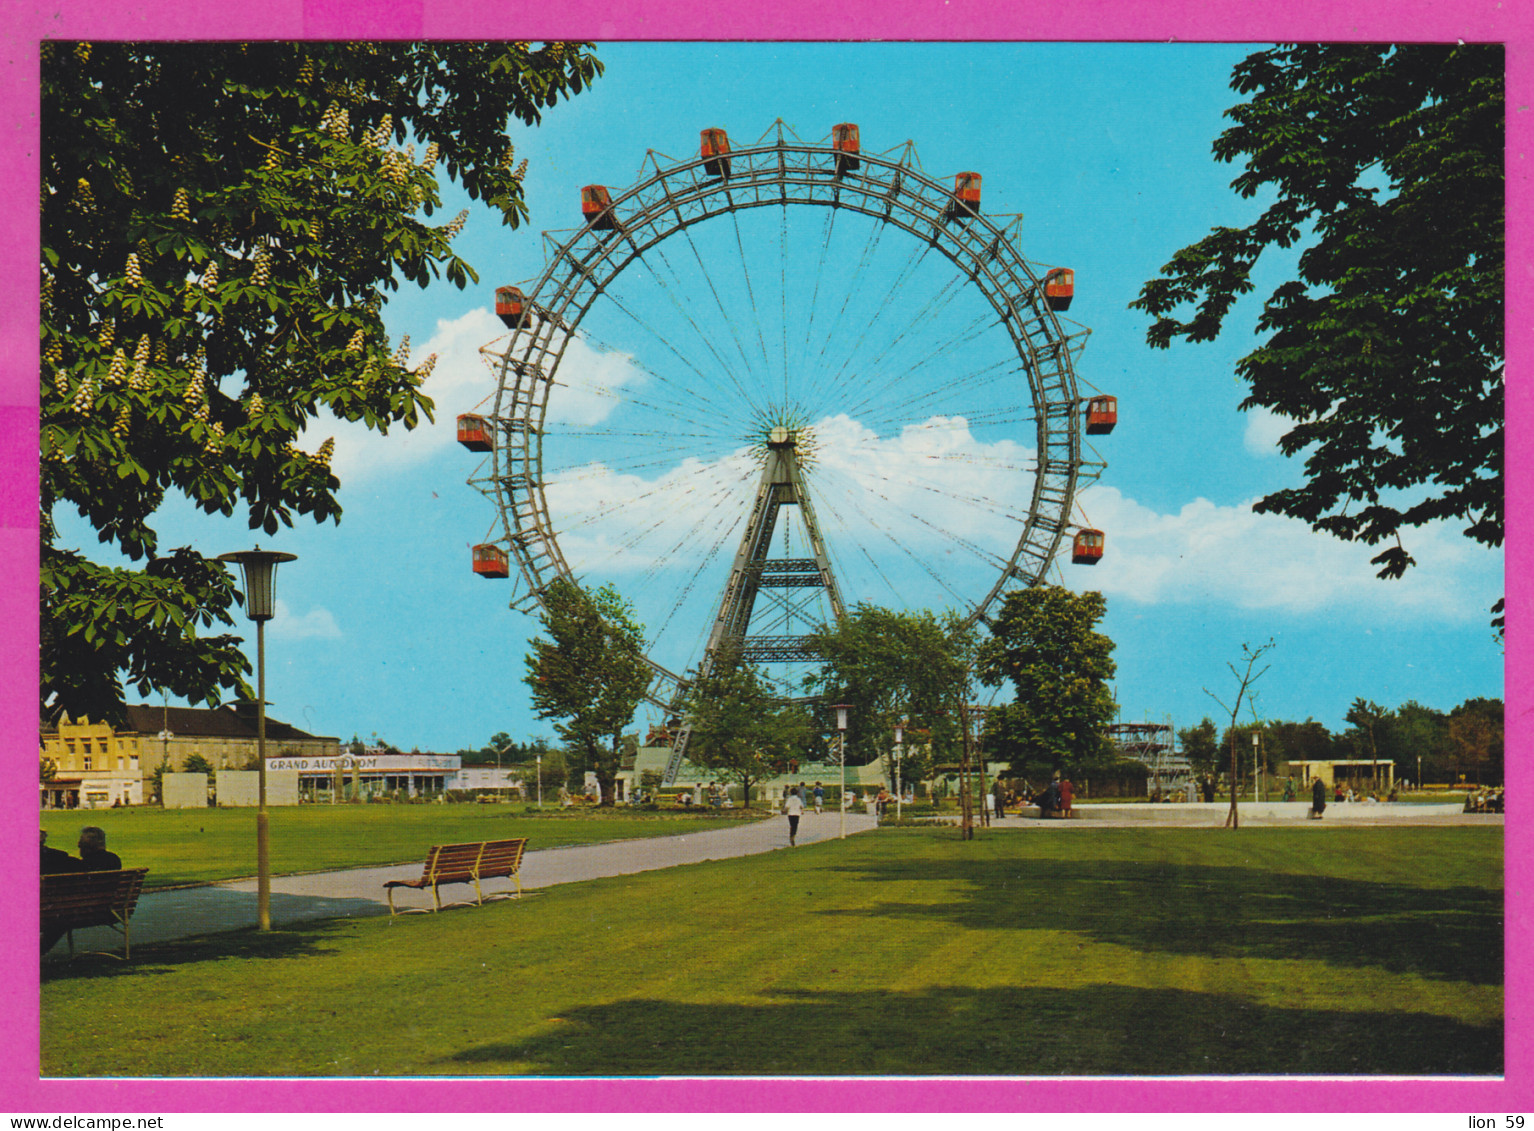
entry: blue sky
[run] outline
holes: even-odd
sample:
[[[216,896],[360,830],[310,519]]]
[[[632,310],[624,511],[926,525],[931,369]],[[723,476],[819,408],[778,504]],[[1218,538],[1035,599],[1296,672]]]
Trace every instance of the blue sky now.
[[[400,292],[385,310],[392,334],[410,334],[413,358],[440,355],[426,389],[438,402],[435,426],[378,438],[340,426],[315,429],[313,445],[334,433],[345,514],[339,526],[304,524],[261,543],[299,555],[279,576],[280,615],[267,629],[271,713],[315,733],[383,738],[401,747],[452,751],[504,730],[520,737],[552,732],[532,715],[520,676],[534,620],[506,608],[510,585],[475,578],[467,553],[497,522],[491,503],[467,483],[478,459],[454,443],[452,420],[494,392],[477,350],[504,332],[491,311],[495,285],[535,278],[542,265],[542,231],[574,226],[582,184],[632,185],[647,152],[690,158],[704,126],[724,126],[738,145],[757,139],[780,117],[805,141],[823,139],[834,122],[855,121],[870,152],[914,141],[924,171],[941,182],[962,169],[983,172],[986,213],[1022,213],[1021,244],[1028,259],[1077,270],[1072,320],[1093,330],[1076,370],[1084,383],[1120,397],[1120,427],[1096,445],[1109,467],[1080,498],[1082,516],[1108,533],[1108,555],[1093,569],[1062,565],[1059,581],[1107,594],[1122,717],[1187,724],[1220,710],[1204,689],[1229,700],[1242,643],[1277,642],[1256,703],[1262,718],[1316,718],[1335,729],[1355,696],[1394,707],[1410,698],[1446,710],[1467,697],[1502,695],[1502,653],[1486,622],[1502,586],[1502,561],[1445,526],[1414,532],[1406,543],[1420,564],[1399,582],[1375,580],[1368,547],[1344,545],[1288,520],[1251,514],[1253,499],[1301,480],[1299,463],[1277,453],[1280,421],[1242,412],[1232,362],[1253,347],[1257,296],[1236,307],[1219,342],[1152,352],[1144,343],[1146,319],[1127,305],[1172,254],[1216,225],[1246,223],[1261,205],[1229,190],[1235,169],[1214,163],[1209,148],[1236,96],[1228,87],[1230,68],[1254,45],[603,44],[606,73],[592,88],[516,137],[518,156],[528,158],[529,225],[513,233],[475,206],[457,246],[482,275],[478,288]],[[668,366],[666,343],[688,345],[647,280],[637,273],[620,287],[650,328],[638,331],[610,312],[550,411],[567,427],[551,430],[545,452],[567,484],[549,496],[569,524],[567,549],[589,581],[616,583],[669,648],[695,647],[687,618],[709,616],[719,594],[703,543],[734,551],[726,499],[714,525],[664,526],[681,511],[659,481],[699,484],[728,472],[731,446],[717,436],[688,450],[682,434],[714,417],[686,408],[686,374]],[[862,470],[938,438],[971,474],[938,483],[982,540],[1003,538],[1033,434],[1000,411],[986,424],[946,406],[942,432],[915,408],[899,417],[907,429],[850,414],[820,429],[827,456],[811,487],[849,598],[934,605],[947,599],[920,563],[949,560],[926,524],[934,481],[888,485],[878,503],[859,504],[857,475],[837,473],[836,454],[855,451]],[[769,208],[742,229],[739,247],[761,294],[801,300],[824,217],[794,218],[794,242]],[[244,521],[222,522],[173,505],[161,517],[162,544],[216,553],[251,545]],[[911,259],[890,237],[848,305],[885,292]],[[603,435],[631,423],[676,433],[646,446],[643,460]],[[904,550],[858,526],[886,522],[883,505],[916,520],[900,532]],[[922,263],[899,295],[914,306],[944,283]],[[848,224],[834,232],[831,258],[844,265],[865,236]],[[981,584],[979,564],[956,552],[952,581],[962,594]],[[725,228],[702,251],[724,264],[737,236]],[[745,288],[721,272],[724,307],[738,312]],[[1262,297],[1288,265],[1276,256],[1257,278]],[[804,339],[828,357],[845,343],[840,333]],[[678,253],[670,285],[698,290]],[[672,559],[662,553],[670,529],[691,535]],[[653,396],[664,377],[683,390],[670,400]],[[991,344],[975,341],[976,369]]]

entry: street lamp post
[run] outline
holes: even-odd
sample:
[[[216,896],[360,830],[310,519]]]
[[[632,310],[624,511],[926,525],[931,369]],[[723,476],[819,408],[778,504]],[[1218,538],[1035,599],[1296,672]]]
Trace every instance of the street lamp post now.
[[[535,754],[536,764],[537,788],[537,800],[538,808],[541,810],[543,806],[542,797],[541,762],[541,753]]]
[[[1259,738],[1258,732],[1254,731],[1252,735],[1254,774],[1253,778],[1254,790],[1254,801],[1260,801],[1260,775],[1258,758]]]
[[[498,800],[504,803],[505,799],[505,783],[502,772],[502,755],[505,750],[509,750],[510,746],[509,742],[503,746],[496,746],[497,761],[496,792]]]
[[[839,762],[840,782],[839,813],[839,838],[845,838],[845,821],[847,808],[845,762],[845,739],[851,705],[840,704],[833,707],[836,713],[836,726],[839,733]]]
[[[901,769],[901,761],[903,750],[903,726],[897,723],[894,729],[894,734],[896,749],[897,821],[902,820],[903,810],[903,781]]]
[[[258,546],[254,550],[221,554],[218,560],[240,564],[244,580],[246,616],[257,624],[257,660],[258,774],[257,854],[258,882],[257,900],[258,930],[270,931],[270,879],[267,798],[265,687],[264,623],[274,615],[276,565],[297,559],[295,554],[261,550]]]

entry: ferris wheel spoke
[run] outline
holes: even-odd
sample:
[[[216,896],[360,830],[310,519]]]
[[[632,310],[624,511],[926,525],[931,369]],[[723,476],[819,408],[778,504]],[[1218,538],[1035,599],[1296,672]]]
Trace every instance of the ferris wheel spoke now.
[[[871,384],[878,376],[879,368],[900,343],[913,335],[921,334],[950,306],[960,293],[964,276],[955,274],[928,296],[926,302],[912,315],[891,325],[885,321],[886,315],[897,317],[909,307],[900,297],[919,267],[925,262],[932,250],[931,245],[918,245],[876,308],[876,314],[862,330],[831,379],[832,383],[844,391]],[[867,361],[853,366],[865,342],[872,342],[876,333],[881,336],[889,334],[891,339],[879,348],[870,347],[871,355]],[[898,366],[897,375],[907,367]]]
[[[624,301],[610,291],[604,291],[604,297],[617,309],[627,316],[642,330],[667,350],[708,387],[716,384],[715,380],[704,373],[690,357],[679,349],[664,335],[632,311]],[[740,395],[749,399],[749,395],[734,377],[732,369],[713,346],[711,340],[696,323],[689,312],[679,306],[678,310],[694,331],[694,340],[702,342]],[[647,368],[653,374],[655,370]]]
[[[825,372],[827,351],[835,335],[837,326],[845,322],[848,310],[854,296],[854,290],[849,287],[839,310],[826,334],[812,368],[821,373]],[[856,267],[852,270],[852,279],[860,278],[867,266],[873,252],[879,244],[883,229],[883,225],[874,225],[864,244],[863,250]],[[809,392],[811,404],[815,402],[815,397],[824,391],[812,382]]]
[[[732,319],[708,270],[704,258],[692,236],[690,228],[683,228],[682,232],[697,264],[702,278],[709,292],[712,296],[721,318],[740,356],[743,367],[742,372],[751,372],[751,363],[747,356],[745,348],[737,330],[736,320]],[[742,386],[737,378],[735,382],[738,389],[744,397],[756,407],[748,391]],[[731,372],[733,368],[727,366],[726,371]]]
[[[701,312],[694,312],[684,300],[689,291],[679,272],[666,256],[663,249],[657,246],[650,249],[648,254],[663,268],[664,272],[645,259],[651,275],[674,311],[686,321],[692,333],[692,340],[702,345],[718,366],[725,379],[739,395],[749,400],[751,395],[740,383],[736,366],[726,360],[714,345],[714,335],[709,334],[701,323],[708,318]],[[721,311],[724,307],[710,281],[709,286]],[[737,337],[736,344],[744,362],[744,352]],[[733,331],[733,322],[727,316],[726,321]],[[694,246],[695,255],[701,260]]]
[[[788,251],[788,210],[786,202],[781,207],[779,238],[780,311],[779,316],[781,339],[781,358],[783,378],[783,401],[785,405],[789,402],[788,345],[788,294],[787,273]]]
[[[966,404],[972,410],[981,411],[976,396],[1017,375],[1017,358],[1004,358],[961,373],[946,372],[934,367],[913,367],[904,374],[894,373],[879,387],[848,409],[848,414],[867,413],[870,420],[912,420],[940,411],[950,414],[964,413]],[[927,385],[922,391],[899,396],[901,384]],[[953,405],[954,397],[963,397],[964,405]],[[931,381],[917,381],[924,373]]]
[[[598,396],[617,404],[633,404],[662,411],[673,411],[684,406],[696,407],[699,402],[721,410],[725,406],[710,398],[697,385],[647,365],[631,352],[589,332],[583,332],[580,336],[586,347],[597,353],[623,357],[625,366],[630,367],[646,379],[646,385],[653,381],[651,393],[663,398],[652,403],[634,395],[631,387],[592,383],[551,380],[552,385]],[[693,363],[673,348],[667,347],[690,369],[702,379],[702,374]]]
[[[726,512],[726,503],[739,502],[739,483],[727,484],[703,500],[707,505],[692,524],[678,535],[673,535],[674,541],[643,574],[641,580],[645,582],[653,581],[665,564],[675,560],[676,555],[711,529],[718,531],[715,544],[721,545],[740,522],[739,508]],[[656,529],[670,521],[666,515],[656,525]]]
[[[863,470],[856,477],[840,472],[859,490],[842,492],[850,496],[872,496],[880,499],[904,519],[912,519],[924,525],[943,540],[964,547],[990,566],[1006,561],[996,553],[967,540],[958,533],[957,527],[985,516],[1002,518],[1013,522],[1026,520],[1005,506],[1005,494],[999,497],[978,494],[912,473],[898,476]],[[956,507],[943,507],[941,512],[949,522],[947,526],[941,525],[908,501],[895,498],[892,493],[898,492],[904,499],[912,490],[960,505]],[[869,480],[886,485],[884,489],[871,487]]]
[[[891,331],[894,337],[886,345],[873,351],[869,360],[853,369],[853,380],[867,381],[898,343],[922,326],[922,314],[891,326],[881,324],[887,315],[894,318],[899,316],[894,313],[906,309],[900,297],[908,282],[933,250],[930,246],[918,245],[877,306],[877,314],[863,329],[836,373],[835,380],[843,387],[842,379],[864,343],[873,340],[876,328],[880,334]],[[930,297],[926,308],[931,308],[937,300]]]
[[[897,366],[890,374],[884,376],[881,384],[870,389],[867,397],[861,404],[878,401],[888,396],[891,389],[903,380],[909,380],[912,374],[920,372],[938,361],[951,356],[963,346],[976,340],[994,324],[994,315],[987,312],[953,335],[932,347],[925,355],[906,365]],[[880,362],[884,360],[882,356],[875,361]]]
[[[963,599],[947,580],[924,558],[915,552],[907,543],[886,527],[884,523],[868,512],[854,496],[848,496],[849,505],[861,518],[867,528],[876,532],[925,573],[950,596],[962,604]],[[904,596],[874,558],[870,549],[863,540],[849,534],[847,538],[857,549],[859,553],[868,563],[875,575],[898,600],[905,600]],[[829,509],[836,515],[844,528],[850,532],[852,528],[841,515],[839,506],[831,505]]]
[[[819,383],[813,392],[823,395],[825,390],[834,389],[843,396],[860,381],[866,380],[866,372],[874,363],[853,367],[853,363],[885,316],[896,307],[896,296],[913,271],[926,259],[931,248],[919,245],[908,254],[905,266],[895,275],[895,279],[881,300],[874,304],[874,314],[850,340],[850,345],[833,356],[822,350],[822,369]],[[865,269],[861,267],[854,277],[861,278]],[[838,318],[838,322],[845,321],[845,306],[844,315]]]
[[[736,529],[736,523],[730,522],[720,524],[717,535],[702,555],[698,564],[681,587],[676,598],[656,634],[657,639],[663,636],[681,609],[688,604],[699,580],[718,559]],[[688,667],[692,666],[692,661],[696,654],[696,647],[688,654]],[[702,644],[701,638],[695,644]]]
[[[678,457],[674,452],[661,455],[655,455],[643,459],[605,456],[597,463],[585,463],[551,473],[545,480],[547,486],[560,486],[599,481],[614,474],[637,475],[648,472],[674,470],[678,464]],[[729,453],[725,452],[722,458],[727,458]]]
[[[637,551],[648,539],[673,521],[673,515],[667,510],[647,525],[632,527],[627,537],[609,544],[607,553],[586,559],[583,563],[589,568],[617,560]],[[676,506],[682,506],[689,496],[694,496],[693,503],[702,505],[701,516],[694,525],[692,534],[723,514],[725,504],[735,499],[738,493],[732,484],[716,487],[711,494],[701,494],[697,488],[673,489],[664,494],[676,496]],[[653,497],[655,493],[649,492],[624,500],[623,509],[633,510],[642,499]],[[653,564],[641,572],[641,578],[650,577],[660,568],[658,564]],[[654,563],[665,561],[664,557],[655,557]],[[670,552],[675,554],[677,547],[672,547]]]
[[[922,480],[914,476],[902,479],[876,474],[875,479],[887,484],[912,488],[952,501],[966,504],[997,517],[1015,521],[1020,517],[1010,508],[1004,506],[993,499]]]
[[[1032,421],[1032,404],[995,407],[980,407],[986,402],[973,400],[975,396],[1019,376],[1014,357],[954,376],[934,373],[932,386],[924,391],[901,398],[890,396],[874,400],[863,408],[859,419],[870,426],[906,424],[934,415],[962,416],[969,420],[988,419],[1011,421]],[[963,395],[964,403],[954,403],[954,398]]]
[[[834,231],[834,225],[838,210],[833,208],[828,210],[825,227],[819,245],[813,286],[809,304],[809,312],[805,322],[805,330],[803,346],[799,352],[799,364],[801,369],[806,367],[809,346],[813,338],[814,326],[822,280],[828,252]]]
[[[770,377],[771,365],[762,328],[762,321],[751,282],[747,255],[741,234],[738,214],[732,210],[730,214],[735,236],[743,279],[749,307],[753,316],[751,321],[755,325],[764,367],[764,374]]]

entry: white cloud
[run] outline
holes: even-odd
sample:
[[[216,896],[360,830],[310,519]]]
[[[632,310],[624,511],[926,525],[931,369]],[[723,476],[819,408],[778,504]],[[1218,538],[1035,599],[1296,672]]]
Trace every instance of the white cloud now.
[[[1223,506],[1198,497],[1171,513],[1158,513],[1110,486],[1096,485],[1083,491],[1071,521],[1105,530],[1108,553],[1091,569],[1070,566],[1068,541],[1060,565],[1066,583],[1144,604],[1202,604],[1316,617],[1348,611],[1389,620],[1405,616],[1439,622],[1481,619],[1501,587],[1501,555],[1474,545],[1448,523],[1407,532],[1404,542],[1418,564],[1397,581],[1380,581],[1370,560],[1380,548],[1342,542],[1293,519],[1255,513],[1250,502]],[[1033,484],[1033,452],[1012,440],[984,443],[961,417],[936,417],[883,437],[843,414],[815,422],[816,449],[807,476],[817,515],[843,585],[864,596],[869,573],[904,569],[917,586],[929,585],[924,569],[936,569],[958,597],[977,598],[995,577],[995,561],[1008,557],[1025,521]],[[559,474],[547,493],[561,548],[577,574],[626,583],[675,571],[691,573],[711,551],[727,562],[734,551],[758,480],[760,465],[745,447],[719,460],[683,459],[653,474],[633,474],[596,462]],[[940,592],[918,593],[896,580],[895,588],[915,602],[947,602]]]
[[[1272,457],[1281,455],[1278,445],[1279,439],[1294,427],[1294,420],[1260,407],[1248,411],[1244,439],[1244,445],[1249,454],[1261,457]]]
[[[1310,615],[1349,609],[1392,618],[1401,614],[1449,620],[1483,617],[1500,582],[1501,555],[1474,546],[1450,524],[1437,523],[1405,534],[1404,541],[1418,564],[1400,580],[1381,581],[1369,560],[1379,549],[1318,533],[1299,520],[1255,513],[1250,502],[1223,507],[1199,497],[1173,514],[1158,514],[1110,487],[1095,486],[1082,495],[1082,508],[1107,535],[1106,554],[1089,576],[1091,587],[1146,604],[1206,601],[1248,610],[1264,609]]]
[[[620,402],[619,391],[625,388],[643,386],[644,374],[634,364],[631,355],[619,352],[604,352],[594,349],[583,338],[577,337],[569,341],[558,371],[555,392],[550,396],[547,422],[590,426],[603,423]]]
[[[843,414],[814,423],[815,448],[806,477],[817,519],[839,567],[860,568],[864,559],[850,545],[851,537],[868,541],[875,553],[889,548],[889,539],[879,531],[898,532],[899,543],[914,554],[931,557],[953,550],[958,538],[1005,558],[1018,536],[1022,524],[1000,521],[993,500],[1009,500],[1025,516],[1031,489],[1031,452],[1010,440],[989,444],[976,440],[963,418],[935,417],[884,438]],[[618,574],[669,568],[691,571],[702,554],[719,545],[732,554],[759,480],[761,464],[744,446],[712,462],[689,457],[650,477],[619,472],[598,461],[558,473],[545,491],[562,551],[576,573]]]
[[[269,624],[272,635],[277,639],[291,641],[307,639],[339,639],[343,635],[330,611],[322,607],[317,607],[299,616],[294,615],[284,601],[277,599],[275,613]]]
[[[331,435],[337,443],[332,465],[344,485],[378,474],[415,467],[456,443],[456,418],[460,413],[493,410],[497,379],[490,360],[480,354],[481,347],[506,336],[506,329],[490,309],[478,307],[453,320],[438,320],[433,336],[412,348],[410,365],[419,365],[429,355],[438,354],[437,364],[422,389],[434,402],[435,422],[423,421],[412,431],[396,425],[384,436],[360,423],[339,421],[325,414],[308,425],[299,444],[310,452]],[[550,400],[550,422],[589,425],[600,424],[619,402],[617,390],[642,383],[642,373],[625,354],[600,352],[578,337],[569,344],[558,374],[558,387]]]

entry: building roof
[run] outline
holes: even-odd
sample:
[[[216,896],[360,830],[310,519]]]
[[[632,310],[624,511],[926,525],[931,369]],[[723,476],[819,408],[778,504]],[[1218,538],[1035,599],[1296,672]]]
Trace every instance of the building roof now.
[[[126,730],[153,737],[166,728],[176,737],[200,737],[256,740],[258,727],[255,705],[251,702],[221,706],[213,709],[131,705],[127,707]],[[334,736],[316,736],[268,716],[266,722],[266,739],[276,742],[298,740],[339,742]]]

